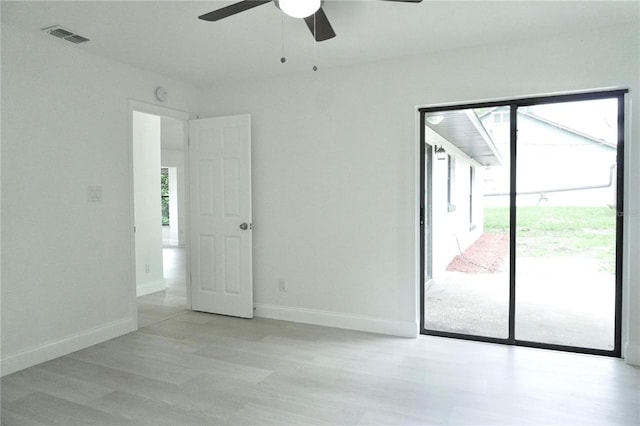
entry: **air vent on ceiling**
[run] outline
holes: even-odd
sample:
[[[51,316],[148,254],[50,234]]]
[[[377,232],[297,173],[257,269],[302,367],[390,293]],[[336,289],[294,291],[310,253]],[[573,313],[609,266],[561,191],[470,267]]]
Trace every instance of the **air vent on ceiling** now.
[[[75,34],[69,37],[65,37],[65,40],[72,42],[77,44],[82,43],[89,41],[89,39],[81,36]]]
[[[89,41],[89,39],[74,33],[67,29],[59,25],[49,27],[45,28],[44,27],[41,31],[45,32],[51,35],[64,40],[77,44],[83,43]]]

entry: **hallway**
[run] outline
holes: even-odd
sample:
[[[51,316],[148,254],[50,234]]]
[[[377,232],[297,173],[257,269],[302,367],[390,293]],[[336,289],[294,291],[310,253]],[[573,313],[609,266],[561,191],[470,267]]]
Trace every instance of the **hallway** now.
[[[163,250],[163,262],[164,278],[166,285],[165,290],[143,296],[137,297],[138,313],[138,327],[140,328],[148,326],[186,312],[188,311],[186,304],[186,249],[179,247],[165,247]]]

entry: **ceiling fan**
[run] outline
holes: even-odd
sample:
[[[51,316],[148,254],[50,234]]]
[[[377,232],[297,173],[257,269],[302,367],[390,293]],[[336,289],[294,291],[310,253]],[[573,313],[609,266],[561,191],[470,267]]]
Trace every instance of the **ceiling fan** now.
[[[273,2],[279,9],[288,15],[297,18],[303,18],[309,29],[317,42],[328,40],[336,36],[336,35],[322,7],[324,0],[244,0],[199,16],[199,19],[207,21],[217,21],[264,4]],[[419,3],[423,0],[380,0],[383,1],[389,1],[411,3]]]

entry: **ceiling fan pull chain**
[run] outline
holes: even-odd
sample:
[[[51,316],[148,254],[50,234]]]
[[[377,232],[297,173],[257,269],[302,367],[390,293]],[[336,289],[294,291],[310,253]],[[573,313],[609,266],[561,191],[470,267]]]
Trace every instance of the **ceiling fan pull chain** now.
[[[282,34],[281,45],[281,49],[282,55],[280,60],[282,64],[286,62],[285,51],[285,43],[284,24],[284,15],[283,13],[281,17],[282,21],[282,30],[281,34]]]
[[[316,48],[317,42],[317,36],[316,17],[316,13],[314,13],[313,18],[314,35],[313,39],[314,53],[314,62],[313,71],[317,71],[318,68],[316,64],[317,64],[317,46]]]

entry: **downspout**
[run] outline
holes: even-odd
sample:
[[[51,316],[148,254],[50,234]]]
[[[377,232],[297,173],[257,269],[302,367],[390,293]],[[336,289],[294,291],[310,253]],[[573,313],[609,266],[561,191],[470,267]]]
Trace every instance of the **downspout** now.
[[[593,185],[589,186],[571,187],[559,189],[539,190],[533,191],[517,192],[517,195],[525,195],[542,194],[560,192],[564,192],[582,190],[598,189],[603,188],[611,187],[613,184],[616,164],[610,165],[609,181],[607,184]],[[506,193],[496,193],[484,194],[485,197],[494,196],[508,196],[511,194],[508,192]]]

